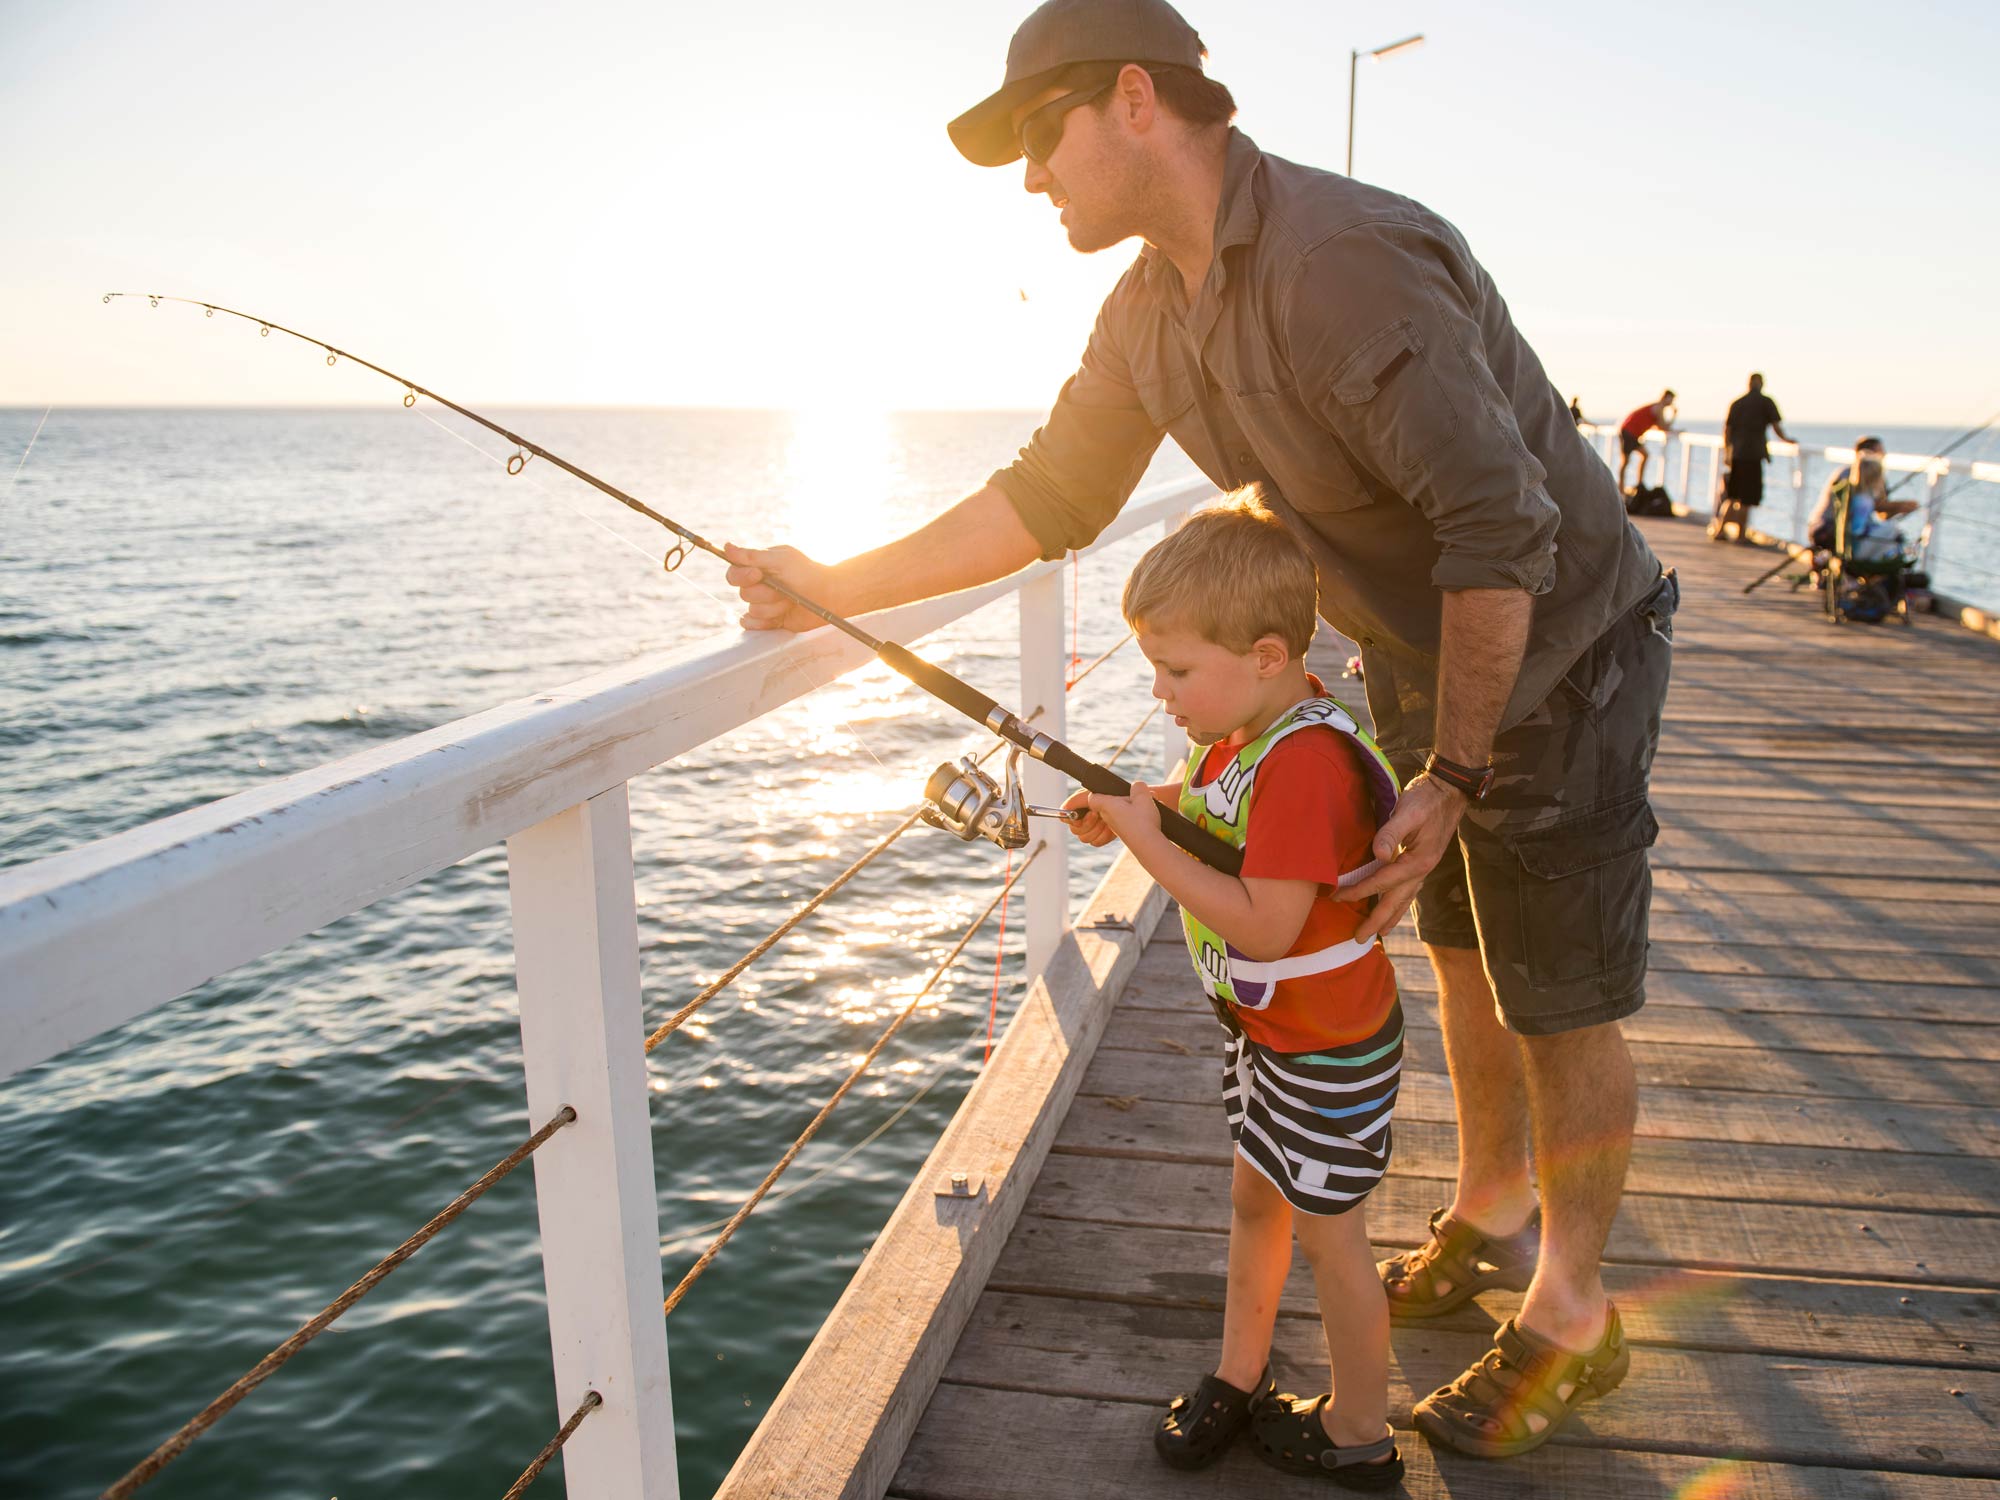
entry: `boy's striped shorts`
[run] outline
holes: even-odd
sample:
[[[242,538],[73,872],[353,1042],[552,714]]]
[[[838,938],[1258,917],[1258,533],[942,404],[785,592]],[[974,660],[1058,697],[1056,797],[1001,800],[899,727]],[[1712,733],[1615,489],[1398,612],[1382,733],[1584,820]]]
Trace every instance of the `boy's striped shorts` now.
[[[1398,1003],[1373,1037],[1340,1048],[1308,1054],[1282,1054],[1266,1048],[1244,1035],[1231,1035],[1223,1055],[1224,1105],[1236,1150],[1300,1211],[1321,1215],[1341,1214],[1364,1199],[1387,1168],[1391,1148],[1391,1120],[1399,1085],[1403,1047],[1402,1013]]]

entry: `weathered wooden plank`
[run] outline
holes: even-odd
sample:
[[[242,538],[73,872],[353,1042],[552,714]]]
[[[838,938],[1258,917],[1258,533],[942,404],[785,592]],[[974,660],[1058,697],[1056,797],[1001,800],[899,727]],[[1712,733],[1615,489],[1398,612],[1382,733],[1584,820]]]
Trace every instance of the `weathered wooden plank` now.
[[[1752,1051],[1747,1048],[1673,1044],[1631,1039],[1633,1058],[1642,1088],[1687,1087],[1746,1091],[1767,1095],[1943,1103],[1987,1108],[2000,1099],[2000,1063],[1854,1054],[1830,1056],[1793,1052]],[[1124,1007],[1114,1014],[1101,1047],[1162,1055],[1217,1055],[1223,1033],[1204,1005],[1190,1004],[1180,1009],[1156,1011]],[[1446,1066],[1435,1014],[1429,1007],[1413,1006],[1406,1011],[1405,1069],[1414,1072],[1443,1073]]]
[[[893,1500],[1156,1500],[1163,1494],[1211,1500],[1294,1500],[1315,1492],[1311,1482],[1283,1475],[1239,1445],[1212,1468],[1191,1474],[1167,1471],[1151,1452],[1150,1434],[1159,1417],[1155,1404],[1065,1397],[944,1382],[888,1491]],[[1406,1429],[1398,1438],[1408,1474],[1399,1493],[1416,1500],[1698,1500],[1990,1500],[1991,1482],[1985,1479],[1759,1463],[1688,1455],[1551,1444],[1523,1458],[1496,1465],[1437,1449]]]
[[[1918,1155],[1717,1141],[1684,1141],[1642,1135],[1635,1142],[1627,1190],[1751,1201],[1894,1208],[1931,1213],[1992,1213],[2000,1208],[2000,1162],[1975,1157]],[[1140,1099],[1114,1106],[1097,1099],[1102,1108],[1083,1103],[1071,1109],[1056,1149],[1227,1164],[1231,1153],[1219,1102],[1181,1103]],[[1449,1180],[1457,1169],[1455,1123],[1399,1111],[1394,1126],[1394,1169],[1407,1175]]]
[[[1774,1145],[1848,1147],[1860,1150],[1982,1156],[2000,1150],[2000,1119],[1992,1109],[1858,1100],[1767,1098],[1751,1094],[1683,1088],[1641,1091],[1638,1133],[1689,1140],[1729,1140]],[[1166,1069],[1141,1054],[1106,1050],[1093,1059],[1082,1089],[1087,1094],[1158,1099],[1187,1103],[1211,1103],[1220,1089],[1212,1066]],[[1449,1085],[1443,1074],[1405,1073],[1397,1111],[1408,1118],[1452,1119]]]
[[[2000,1409],[2000,1372],[1955,1371],[1948,1377],[1916,1367],[1651,1348],[1635,1351],[1626,1383],[1610,1397],[1587,1403],[1551,1440],[1567,1447],[1626,1447],[1657,1444],[1666,1432],[1679,1452],[1769,1463],[1850,1464],[2000,1476],[2000,1429],[1985,1414]],[[1221,1321],[1215,1313],[992,1292],[981,1299],[944,1377],[953,1383],[1039,1391],[1079,1399],[1127,1401],[1159,1408],[1211,1366]],[[1455,1376],[1491,1343],[1480,1335],[1413,1325],[1396,1330],[1390,1381],[1391,1420],[1403,1427],[1413,1399]],[[1272,1357],[1281,1389],[1306,1392],[1326,1389],[1325,1345],[1317,1318],[1279,1318]],[[1946,1396],[1947,1385],[1966,1391],[1961,1399]]]
[[[870,1500],[884,1491],[1008,1234],[1020,1213],[1101,1029],[1164,906],[1164,896],[1133,860],[1121,858],[1106,875],[1077,926],[1057,947],[1049,968],[1029,989],[1000,1045],[716,1494],[729,1500],[784,1494],[788,1500]],[[977,1179],[964,1199],[936,1196],[955,1170]],[[1122,930],[1092,926],[1100,918],[1130,924]]]
[[[1834,1208],[1628,1193],[1608,1243],[1606,1259],[1628,1264],[1930,1283],[1988,1289],[2000,1284],[2000,1264],[1992,1251],[2000,1217],[1914,1214],[1895,1210]],[[1224,1231],[1228,1224],[1229,1169],[1223,1166],[1114,1159],[1066,1154],[1051,1154],[1027,1208],[1028,1214],[1097,1222]],[[1378,1242],[1403,1245],[1422,1242],[1430,1212],[1449,1198],[1448,1183],[1391,1175],[1369,1199],[1370,1226]]]
[[[1835,1016],[1945,1022],[1969,1026],[2000,1026],[2000,987],[1914,982],[1892,984],[1860,980],[1690,969],[1657,961],[1647,979],[1647,1006],[1693,1008],[1725,1016],[1739,1013]],[[1149,949],[1129,992],[1134,999],[1148,1004],[1184,1002],[1188,970],[1185,953],[1172,942],[1156,941]],[[1413,996],[1435,996],[1436,980],[1407,921],[1390,934],[1388,942],[1407,1007]]]
[[[1900,915],[1912,904],[1927,906],[1938,900],[1989,908],[2000,904],[2000,882],[1937,883],[1909,881],[1864,874],[1821,874],[1804,882],[1784,871],[1685,870],[1661,867],[1653,871],[1655,891],[1698,889],[1739,898],[1773,897],[1782,903],[1797,893],[1852,904],[1856,909]]]
[[[1987,1062],[2000,1060],[2000,1026],[1956,1024],[1929,1020],[1715,1011],[1687,1005],[1652,1003],[1619,1024],[1630,1041],[1846,1055],[1977,1060]],[[1137,1015],[1186,1015],[1192,997],[1171,995],[1162,984],[1141,1002],[1128,995],[1120,1009]],[[1436,1027],[1435,995],[1405,988],[1405,1011],[1409,1024]],[[1209,1017],[1204,1005],[1197,1019]]]
[[[1876,1283],[1613,1265],[1605,1269],[1605,1283],[1631,1338],[1642,1343],[1746,1353],[1912,1364],[1931,1367],[2000,1370],[2000,1299],[1994,1293]],[[1226,1290],[1227,1236],[1211,1232],[1095,1224],[1028,1216],[1019,1222],[988,1283],[994,1291],[1221,1310]],[[1519,1311],[1519,1294],[1486,1294],[1430,1325],[1490,1336],[1497,1322]],[[1297,1254],[1280,1302],[1282,1312],[1299,1317],[1316,1316],[1314,1285],[1303,1258]]]

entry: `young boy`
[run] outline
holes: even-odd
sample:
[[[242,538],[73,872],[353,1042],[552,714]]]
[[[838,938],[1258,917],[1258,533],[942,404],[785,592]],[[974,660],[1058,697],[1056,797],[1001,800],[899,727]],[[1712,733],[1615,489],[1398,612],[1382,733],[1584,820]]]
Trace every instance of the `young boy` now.
[[[1155,673],[1153,692],[1193,742],[1180,788],[1135,786],[1129,799],[1077,792],[1067,805],[1089,810],[1073,831],[1095,846],[1117,837],[1179,903],[1196,972],[1226,1029],[1222,1095],[1235,1148],[1223,1347],[1214,1372],[1173,1403],[1154,1438],[1157,1452],[1177,1469],[1206,1467],[1249,1425],[1262,1456],[1289,1472],[1321,1475],[1348,1489],[1391,1488],[1404,1468],[1386,1421],[1389,1316],[1362,1205],[1387,1165],[1402,1051],[1402,1021],[1391,964],[1378,944],[1351,941],[1364,909],[1333,899],[1342,878],[1359,879],[1397,788],[1385,758],[1303,665],[1318,613],[1315,568],[1302,546],[1251,496],[1199,513],[1140,560],[1125,587],[1122,609]],[[1276,1395],[1268,1355],[1295,1231],[1313,1272],[1333,1373],[1331,1393],[1308,1400]],[[1168,842],[1159,826],[1158,805],[1169,804],[1245,851],[1240,879],[1199,863]]]

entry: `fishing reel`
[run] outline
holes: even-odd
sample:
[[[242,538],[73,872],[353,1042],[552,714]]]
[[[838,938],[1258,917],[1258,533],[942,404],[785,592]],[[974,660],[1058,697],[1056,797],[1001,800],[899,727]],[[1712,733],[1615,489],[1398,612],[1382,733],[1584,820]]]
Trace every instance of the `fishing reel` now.
[[[996,781],[968,754],[956,764],[940,764],[925,784],[925,806],[919,814],[924,822],[969,842],[983,838],[1008,851],[1023,848],[1029,841],[1028,818],[1038,816],[1073,822],[1081,819],[1083,811],[1028,805],[1019,778],[1020,747],[1010,747],[1002,781]]]

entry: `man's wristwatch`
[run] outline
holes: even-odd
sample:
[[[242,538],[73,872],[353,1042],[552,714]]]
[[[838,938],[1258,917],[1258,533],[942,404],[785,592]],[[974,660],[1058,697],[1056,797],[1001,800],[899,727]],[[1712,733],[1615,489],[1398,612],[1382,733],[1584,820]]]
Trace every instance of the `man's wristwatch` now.
[[[1425,775],[1459,791],[1475,804],[1481,802],[1491,789],[1495,776],[1494,768],[1490,764],[1478,768],[1468,767],[1444,758],[1432,751],[1424,767]]]

